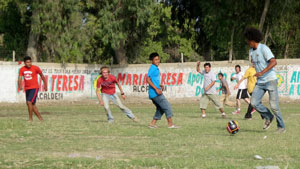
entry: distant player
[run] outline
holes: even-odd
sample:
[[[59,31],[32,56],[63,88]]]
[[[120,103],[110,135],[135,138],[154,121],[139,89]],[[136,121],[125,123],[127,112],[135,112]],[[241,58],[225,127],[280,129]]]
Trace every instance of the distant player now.
[[[237,94],[236,99],[236,111],[231,113],[234,114],[240,114],[241,99],[245,100],[246,103],[250,104],[249,93],[248,95],[247,86],[247,80],[243,80],[239,85]],[[238,82],[243,78],[244,74],[241,70],[241,69],[240,65],[236,65],[235,68],[236,73],[231,79],[231,81],[236,80]]]
[[[262,104],[262,98],[267,91],[269,94],[269,103],[274,114],[275,114],[277,122],[277,132],[281,133],[285,133],[285,127],[280,109],[279,104],[278,88],[277,87],[278,83],[276,73],[274,69],[277,63],[275,58],[269,47],[264,44],[259,43],[263,38],[263,37],[260,31],[254,28],[247,28],[244,33],[244,35],[247,40],[250,49],[249,53],[254,64],[256,72],[255,76],[257,77],[257,82],[255,87],[252,93],[251,103],[254,108],[262,115],[265,120],[265,124],[263,129],[268,129],[273,120],[274,116],[269,109]]]
[[[200,61],[198,61],[197,64],[196,68],[197,72],[198,72],[203,75],[204,79],[204,84],[203,89],[204,87],[204,92],[202,96],[201,97],[200,104],[200,108],[202,112],[202,118],[205,118],[206,116],[206,109],[209,101],[212,101],[217,109],[221,112],[222,117],[225,118],[226,116],[224,109],[220,101],[220,99],[217,93],[215,85],[216,80],[216,76],[211,70],[211,64],[209,63],[205,63],[204,65],[204,69],[202,72],[200,69]]]
[[[151,99],[153,103],[156,107],[156,111],[152,121],[149,125],[148,127],[151,128],[157,128],[156,124],[157,120],[161,120],[161,118],[165,113],[167,120],[168,124],[168,128],[178,128],[178,126],[174,125],[172,119],[173,114],[172,109],[170,104],[163,94],[162,91],[164,90],[164,86],[160,84],[160,72],[158,68],[158,67],[160,63],[160,58],[158,53],[151,53],[149,58],[152,62],[152,64],[149,69],[147,76],[147,81],[149,85],[149,99]]]
[[[218,91],[217,89],[217,94],[220,90],[221,92],[221,100],[220,98],[221,102],[223,108],[224,106],[225,105],[232,107],[235,107],[235,103],[230,101],[229,98],[229,97],[231,94],[228,83],[227,82],[225,78],[224,77],[223,73],[219,73],[218,76],[219,79],[221,84],[221,87]]]
[[[32,62],[31,57],[27,56],[24,58],[24,62],[25,66],[22,67],[19,72],[18,85],[19,90],[23,90],[22,83],[22,77],[24,77],[25,88],[26,98],[26,102],[28,107],[29,117],[29,121],[32,122],[33,120],[33,111],[40,121],[43,121],[43,119],[39,112],[37,106],[36,108],[36,103],[37,95],[39,90],[38,77],[38,73],[43,81],[45,91],[47,91],[47,82],[41,70],[38,66],[32,65]]]
[[[134,121],[138,121],[137,119],[132,112],[132,111],[125,106],[123,104],[116,93],[115,83],[118,87],[121,93],[122,98],[125,100],[125,94],[123,91],[121,86],[117,80],[115,76],[111,75],[110,72],[109,68],[105,66],[104,66],[100,69],[101,75],[100,79],[98,77],[96,94],[98,99],[101,106],[104,106],[104,108],[107,114],[108,121],[109,123],[113,123],[114,122],[114,118],[111,111],[109,107],[109,101],[112,100],[114,104],[120,108],[128,117]],[[100,92],[101,89],[101,94]]]

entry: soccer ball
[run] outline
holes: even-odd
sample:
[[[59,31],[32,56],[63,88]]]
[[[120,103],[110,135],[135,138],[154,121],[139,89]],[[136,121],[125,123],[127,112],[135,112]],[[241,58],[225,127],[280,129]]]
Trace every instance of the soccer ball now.
[[[228,122],[227,125],[227,131],[232,134],[235,134],[239,131],[240,127],[238,122],[234,120],[232,120]]]

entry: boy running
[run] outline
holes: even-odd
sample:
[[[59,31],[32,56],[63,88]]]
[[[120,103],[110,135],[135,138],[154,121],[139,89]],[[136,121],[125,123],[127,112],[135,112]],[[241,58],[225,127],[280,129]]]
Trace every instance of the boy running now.
[[[115,76],[111,75],[110,72],[109,68],[105,66],[104,66],[100,69],[101,75],[97,82],[97,87],[96,94],[98,99],[101,106],[104,106],[105,110],[107,114],[109,124],[114,122],[114,118],[111,111],[109,107],[109,101],[112,100],[114,104],[118,106],[128,117],[134,121],[137,121],[137,119],[133,114],[131,110],[124,106],[116,93],[115,83],[118,87],[121,93],[122,98],[125,100],[125,98],[126,98],[121,86],[120,85]],[[100,89],[101,91],[101,97],[100,94]]]
[[[216,88],[215,85],[216,80],[216,76],[211,70],[211,64],[209,63],[205,63],[204,65],[204,69],[202,72],[200,69],[200,61],[197,62],[197,68],[196,66],[197,72],[198,72],[203,75],[204,79],[204,84],[203,89],[204,87],[204,92],[202,96],[201,97],[200,104],[200,108],[202,112],[202,118],[205,118],[206,116],[206,109],[209,101],[211,100],[214,104],[216,108],[220,111],[223,118],[227,117],[226,116],[223,107],[217,94]]]
[[[255,77],[256,71],[257,70],[255,70],[253,62],[252,61],[252,66],[247,69],[244,75],[240,81],[235,85],[234,89],[237,89],[242,82],[246,79],[247,79],[247,89],[250,96],[251,96],[257,80],[256,79],[256,75]],[[250,119],[248,120],[252,119],[252,115],[255,111],[255,109],[253,108],[251,104],[249,104],[247,112],[245,115],[245,119]]]
[[[157,128],[156,124],[157,120],[161,120],[162,116],[165,112],[167,120],[168,124],[168,128],[178,128],[178,126],[174,125],[172,119],[173,114],[172,109],[170,104],[163,94],[162,91],[164,90],[164,86],[160,84],[160,72],[158,68],[160,61],[159,54],[157,53],[151,53],[149,58],[152,62],[152,64],[149,69],[147,76],[147,82],[149,85],[149,99],[151,99],[153,103],[156,107],[156,112],[151,123],[150,123],[148,127],[151,128]]]
[[[220,90],[222,92],[221,95],[221,100],[220,98],[221,102],[223,108],[225,106],[223,105],[231,106],[229,107],[234,107],[235,105],[235,103],[231,102],[229,99],[229,97],[231,94],[229,87],[227,82],[223,76],[224,76],[223,73],[219,73],[218,76],[219,79],[221,83],[221,87],[218,91],[217,89],[217,94]]]
[[[238,88],[238,90],[236,98],[236,111],[234,112],[231,113],[233,114],[240,114],[241,99],[244,99],[246,103],[250,104],[249,93],[248,95],[247,86],[247,80],[243,80],[245,81],[242,81]],[[235,68],[236,73],[231,79],[231,81],[236,80],[238,83],[241,80],[245,73],[241,72],[241,68],[240,65],[236,65]]]
[[[40,121],[43,121],[43,119],[39,112],[37,106],[36,108],[36,103],[37,95],[39,90],[38,77],[38,73],[43,81],[45,91],[47,91],[47,82],[41,70],[38,66],[32,65],[32,62],[31,57],[27,56],[24,58],[24,62],[25,66],[22,67],[19,72],[18,85],[18,87],[20,91],[23,89],[22,84],[22,77],[24,77],[25,88],[26,98],[26,103],[28,108],[29,116],[29,121],[32,122],[33,120],[33,111]]]
[[[277,84],[278,84],[276,73],[274,69],[277,63],[275,58],[269,47],[264,44],[259,43],[263,39],[262,34],[260,31],[254,28],[247,28],[244,33],[244,35],[247,40],[250,49],[249,53],[254,64],[256,72],[255,76],[257,77],[257,82],[252,93],[251,103],[254,108],[262,115],[265,120],[265,124],[263,128],[265,130],[267,130],[272,122],[275,114],[277,123],[277,133],[285,133],[285,127],[281,113],[279,105],[279,100]],[[269,103],[274,114],[274,116],[269,109],[262,104],[262,98],[267,91],[269,94]]]

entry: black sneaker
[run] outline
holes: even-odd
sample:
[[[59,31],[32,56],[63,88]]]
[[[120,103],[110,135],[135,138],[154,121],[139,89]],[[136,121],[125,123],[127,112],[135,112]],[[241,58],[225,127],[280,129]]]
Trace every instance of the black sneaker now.
[[[273,120],[274,116],[268,120],[265,121],[265,124],[263,128],[265,130],[267,130],[270,126]]]

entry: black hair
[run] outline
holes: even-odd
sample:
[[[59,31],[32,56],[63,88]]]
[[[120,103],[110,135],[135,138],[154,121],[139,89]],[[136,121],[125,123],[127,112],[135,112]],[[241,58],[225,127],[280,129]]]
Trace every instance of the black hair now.
[[[150,54],[149,59],[149,60],[153,60],[155,57],[159,56],[159,54],[155,52],[154,52]]]
[[[218,76],[222,76],[223,78],[223,73],[218,73]]]
[[[246,39],[250,41],[252,40],[256,42],[257,43],[258,43],[263,40],[263,36],[261,32],[260,30],[259,32],[259,30],[255,28],[249,27],[250,28],[246,28],[245,32],[244,30],[244,35]]]
[[[23,60],[24,60],[25,63],[27,60],[32,60],[30,56],[25,56]]]
[[[235,68],[237,68],[238,67],[241,71],[241,66],[240,65],[236,65]]]
[[[204,67],[208,66],[211,67],[211,64],[210,63],[206,63],[205,62]]]

